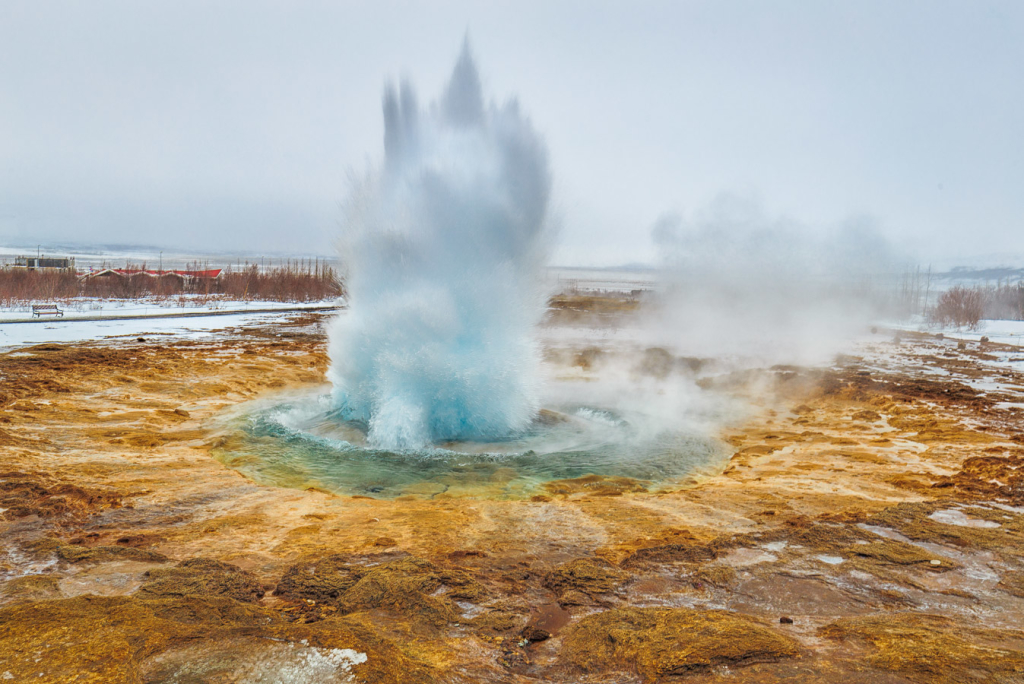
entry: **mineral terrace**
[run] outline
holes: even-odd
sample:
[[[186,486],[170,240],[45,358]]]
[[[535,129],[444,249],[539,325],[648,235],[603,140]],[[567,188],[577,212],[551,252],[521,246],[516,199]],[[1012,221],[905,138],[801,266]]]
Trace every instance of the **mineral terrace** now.
[[[598,476],[555,482],[525,501],[426,495],[389,500],[257,485],[210,456],[227,437],[213,429],[218,412],[261,395],[323,383],[327,363],[322,319],[308,315],[280,324],[224,332],[205,341],[130,339],[71,345],[47,344],[0,354],[0,681],[23,682],[574,682],[843,682],[847,683],[1024,682],[1024,374],[1005,361],[1024,356],[1022,348],[954,341],[935,335],[882,332],[830,368],[774,368],[701,377],[702,387],[750,402],[751,417],[722,435],[736,452],[714,470],[674,487]],[[583,350],[564,350],[551,356],[585,374],[592,358]],[[670,356],[660,372],[682,372]]]

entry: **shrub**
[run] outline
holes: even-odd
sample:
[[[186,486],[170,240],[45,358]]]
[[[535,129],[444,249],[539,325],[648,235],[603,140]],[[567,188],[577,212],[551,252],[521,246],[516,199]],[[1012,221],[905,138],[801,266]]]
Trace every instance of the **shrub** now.
[[[0,306],[10,307],[34,301],[44,301],[65,300],[77,296],[79,287],[76,275],[69,271],[34,271],[8,268],[0,270]]]
[[[980,287],[969,288],[961,285],[957,285],[942,293],[932,313],[932,320],[940,326],[951,326],[959,328],[976,329],[985,311],[985,293]]]
[[[1013,284],[1001,284],[989,290],[985,305],[985,317],[995,319],[1024,320],[1024,280]]]
[[[44,301],[65,301],[77,297],[89,297],[109,299],[177,298],[179,305],[205,303],[211,298],[292,302],[309,302],[335,298],[343,294],[343,287],[334,268],[318,260],[291,261],[277,268],[261,269],[256,265],[246,264],[238,270],[226,268],[218,278],[184,278],[170,274],[157,277],[140,272],[124,275],[112,274],[81,278],[73,271],[41,271],[12,268],[0,268],[0,306],[9,307]],[[125,271],[145,271],[146,265],[128,264]],[[208,270],[209,266],[196,263],[185,269],[191,271]]]

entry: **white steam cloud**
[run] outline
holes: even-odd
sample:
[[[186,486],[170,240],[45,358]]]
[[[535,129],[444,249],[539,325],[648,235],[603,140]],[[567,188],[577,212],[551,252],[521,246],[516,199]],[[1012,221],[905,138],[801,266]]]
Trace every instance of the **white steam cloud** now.
[[[850,220],[831,231],[814,231],[793,220],[769,217],[754,199],[723,194],[703,210],[689,217],[666,215],[656,223],[651,234],[662,255],[666,286],[647,328],[662,342],[683,353],[706,356],[732,356],[763,363],[811,363],[827,361],[846,340],[864,330],[870,321],[885,313],[898,263],[886,240],[877,233],[869,219]]]

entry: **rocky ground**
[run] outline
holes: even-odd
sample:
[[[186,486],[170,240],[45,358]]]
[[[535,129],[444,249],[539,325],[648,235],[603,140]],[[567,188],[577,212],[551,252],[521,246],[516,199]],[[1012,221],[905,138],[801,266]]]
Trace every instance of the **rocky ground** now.
[[[210,456],[221,438],[208,427],[218,411],[272,391],[322,382],[327,361],[321,319],[309,314],[278,326],[235,331],[200,341],[129,340],[76,345],[39,345],[0,356],[0,681],[25,682],[693,682],[1024,682],[1024,376],[1014,361],[1024,349],[905,333],[898,343],[888,334],[829,369],[778,368],[703,376],[705,389],[743,398],[756,408],[749,420],[722,436],[737,450],[718,472],[669,490],[638,481],[592,477],[551,483],[527,501],[408,497],[386,500],[257,486]],[[694,365],[668,357],[663,373]]]

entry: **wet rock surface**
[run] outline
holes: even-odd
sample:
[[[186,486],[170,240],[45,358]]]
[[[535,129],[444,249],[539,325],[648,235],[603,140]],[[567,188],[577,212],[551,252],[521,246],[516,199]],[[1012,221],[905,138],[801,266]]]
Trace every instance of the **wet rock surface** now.
[[[643,377],[692,376],[708,391],[743,397],[752,406],[751,419],[723,435],[736,452],[719,470],[673,485],[593,475],[549,483],[532,499],[415,497],[387,500],[257,486],[209,457],[211,447],[232,436],[217,433],[211,418],[243,401],[321,383],[326,362],[320,318],[309,316],[270,328],[227,331],[205,342],[152,343],[132,340],[88,345],[43,345],[0,356],[0,428],[0,681],[189,682],[269,681],[378,682],[857,682],[867,684],[1022,681],[1024,674],[1024,513],[1021,485],[1024,439],[1013,405],[1024,393],[1024,376],[991,360],[1016,351],[903,332],[898,349],[885,341],[828,369],[789,368],[713,373],[713,365],[674,358],[664,349],[638,351],[632,364]],[[618,351],[552,351],[576,372],[588,373]]]

